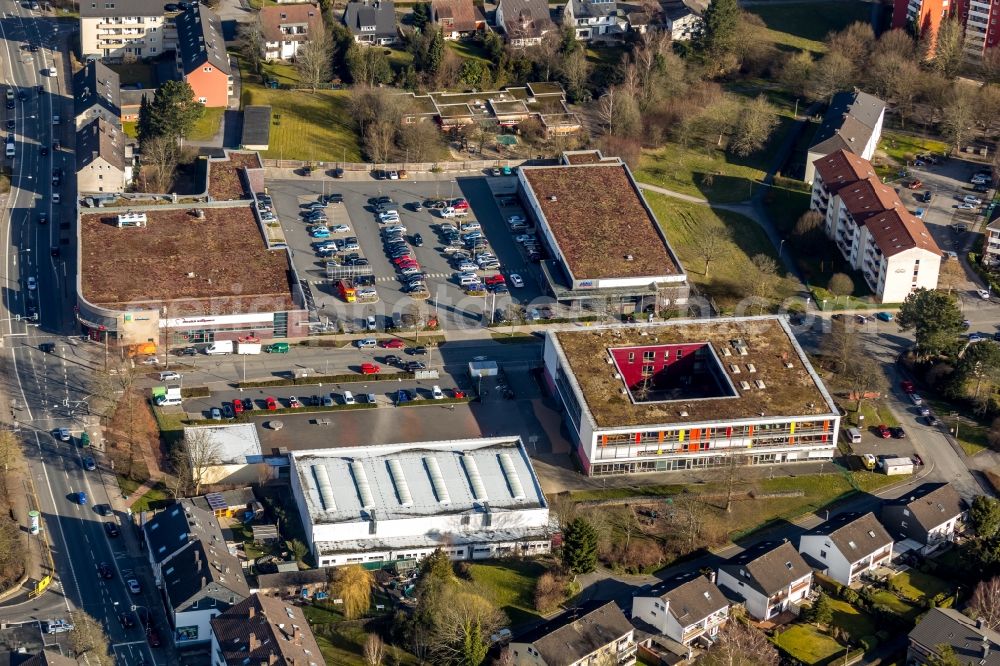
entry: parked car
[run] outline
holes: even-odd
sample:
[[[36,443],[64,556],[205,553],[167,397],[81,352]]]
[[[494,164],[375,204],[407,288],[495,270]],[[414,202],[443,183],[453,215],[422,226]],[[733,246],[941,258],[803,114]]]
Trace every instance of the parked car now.
[[[509,275],[511,287],[520,288],[524,286],[524,280],[518,273],[513,273]]]
[[[962,200],[965,203],[972,204],[978,206],[982,204],[982,200],[978,197],[971,195],[965,195]]]
[[[371,375],[378,374],[381,369],[379,365],[370,362],[366,362],[361,364],[360,370],[362,375]]]
[[[892,313],[883,311],[876,314],[876,319],[886,322],[891,322],[894,318]]]
[[[222,412],[219,408],[213,406],[210,410],[210,420],[216,420],[221,421],[223,417]]]
[[[915,190],[923,187],[923,183],[919,179],[915,179],[907,185],[907,188]]]
[[[114,538],[120,536],[120,531],[118,527],[114,522],[110,522],[103,523],[105,531],[108,537]]]
[[[898,439],[905,438],[905,430],[901,427],[897,426],[890,428],[890,432],[893,438]]]
[[[278,409],[277,400],[273,396],[269,396],[265,398],[265,406],[268,411],[274,411]]]
[[[911,394],[915,393],[915,387],[912,381],[904,380],[900,382],[901,389],[907,394]]]
[[[915,405],[920,406],[922,405],[922,397],[918,394],[914,392],[909,394],[910,399]]]
[[[891,437],[891,433],[888,427],[884,424],[880,424],[875,428],[879,436],[884,439],[887,439]]]
[[[290,396],[288,399],[288,404],[289,408],[296,409],[300,408],[303,406],[299,399],[295,396]]]

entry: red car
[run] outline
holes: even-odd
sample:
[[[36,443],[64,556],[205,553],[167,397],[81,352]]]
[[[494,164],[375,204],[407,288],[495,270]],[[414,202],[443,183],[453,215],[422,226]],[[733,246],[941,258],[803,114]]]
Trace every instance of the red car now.
[[[919,179],[915,179],[906,186],[910,189],[918,189],[922,187],[923,185],[922,180],[921,182]]]
[[[463,198],[452,200],[451,204],[453,208],[461,210],[468,209],[469,205],[467,201]]]
[[[370,363],[363,363],[361,366],[361,374],[366,375],[371,375],[378,374],[381,369],[378,364]]]
[[[400,270],[403,270],[411,268],[418,269],[420,268],[418,263],[416,261],[413,261],[402,264],[400,264],[396,267]]]
[[[879,424],[876,429],[880,437],[884,439],[887,439],[891,437],[891,432],[887,426],[883,424]]]
[[[453,396],[456,399],[461,399],[465,398],[465,392],[457,388],[452,390]]]
[[[393,264],[398,265],[402,263],[410,262],[414,261],[414,258],[410,256],[405,256],[399,257],[391,260]]]
[[[402,340],[398,339],[390,339],[382,343],[383,348],[395,349],[404,348],[405,344]]]
[[[914,385],[912,381],[904,380],[900,384],[902,390],[907,394],[911,394],[915,393],[915,389]]]
[[[279,408],[276,399],[271,396],[267,396],[265,400],[266,409],[270,411],[274,411]]]
[[[159,647],[161,643],[159,635],[155,628],[151,626],[147,628],[146,634],[148,642],[151,647]]]
[[[484,282],[488,285],[505,284],[505,279],[503,275],[498,273],[498,274],[487,276]]]
[[[235,414],[241,414],[244,410],[241,399],[233,400],[233,409]]]

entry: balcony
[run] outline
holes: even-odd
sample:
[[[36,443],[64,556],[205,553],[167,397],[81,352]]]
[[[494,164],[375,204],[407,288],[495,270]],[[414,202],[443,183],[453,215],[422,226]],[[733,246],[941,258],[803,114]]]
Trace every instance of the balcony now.
[[[687,645],[700,636],[705,633],[706,627],[697,624],[695,627],[688,630],[683,633],[681,643]]]
[[[631,641],[620,646],[617,655],[617,662],[618,666],[629,666],[636,663],[637,644]]]

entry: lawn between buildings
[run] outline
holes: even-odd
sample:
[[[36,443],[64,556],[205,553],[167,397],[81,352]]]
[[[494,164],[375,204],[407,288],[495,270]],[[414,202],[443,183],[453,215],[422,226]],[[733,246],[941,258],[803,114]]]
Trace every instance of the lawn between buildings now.
[[[758,4],[747,8],[748,12],[755,14],[763,20],[768,29],[765,37],[784,50],[792,48],[807,50],[817,53],[825,52],[826,48],[822,41],[829,32],[838,31],[857,21],[869,22],[871,18],[873,4],[861,0],[842,0],[819,3],[812,2],[792,3],[781,3],[776,5]]]

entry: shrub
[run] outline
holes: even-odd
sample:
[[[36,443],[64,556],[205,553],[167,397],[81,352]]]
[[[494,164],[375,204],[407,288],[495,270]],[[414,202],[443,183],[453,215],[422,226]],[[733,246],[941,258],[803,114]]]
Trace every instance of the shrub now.
[[[856,605],[859,601],[859,597],[858,593],[854,590],[850,588],[844,588],[840,596],[846,602],[852,605]]]
[[[562,578],[551,571],[547,571],[540,576],[536,583],[534,594],[534,607],[539,613],[546,614],[556,609],[566,599],[566,581]]]
[[[468,562],[464,561],[459,561],[455,566],[455,572],[457,576],[466,580],[473,580],[471,571],[471,567]]]

